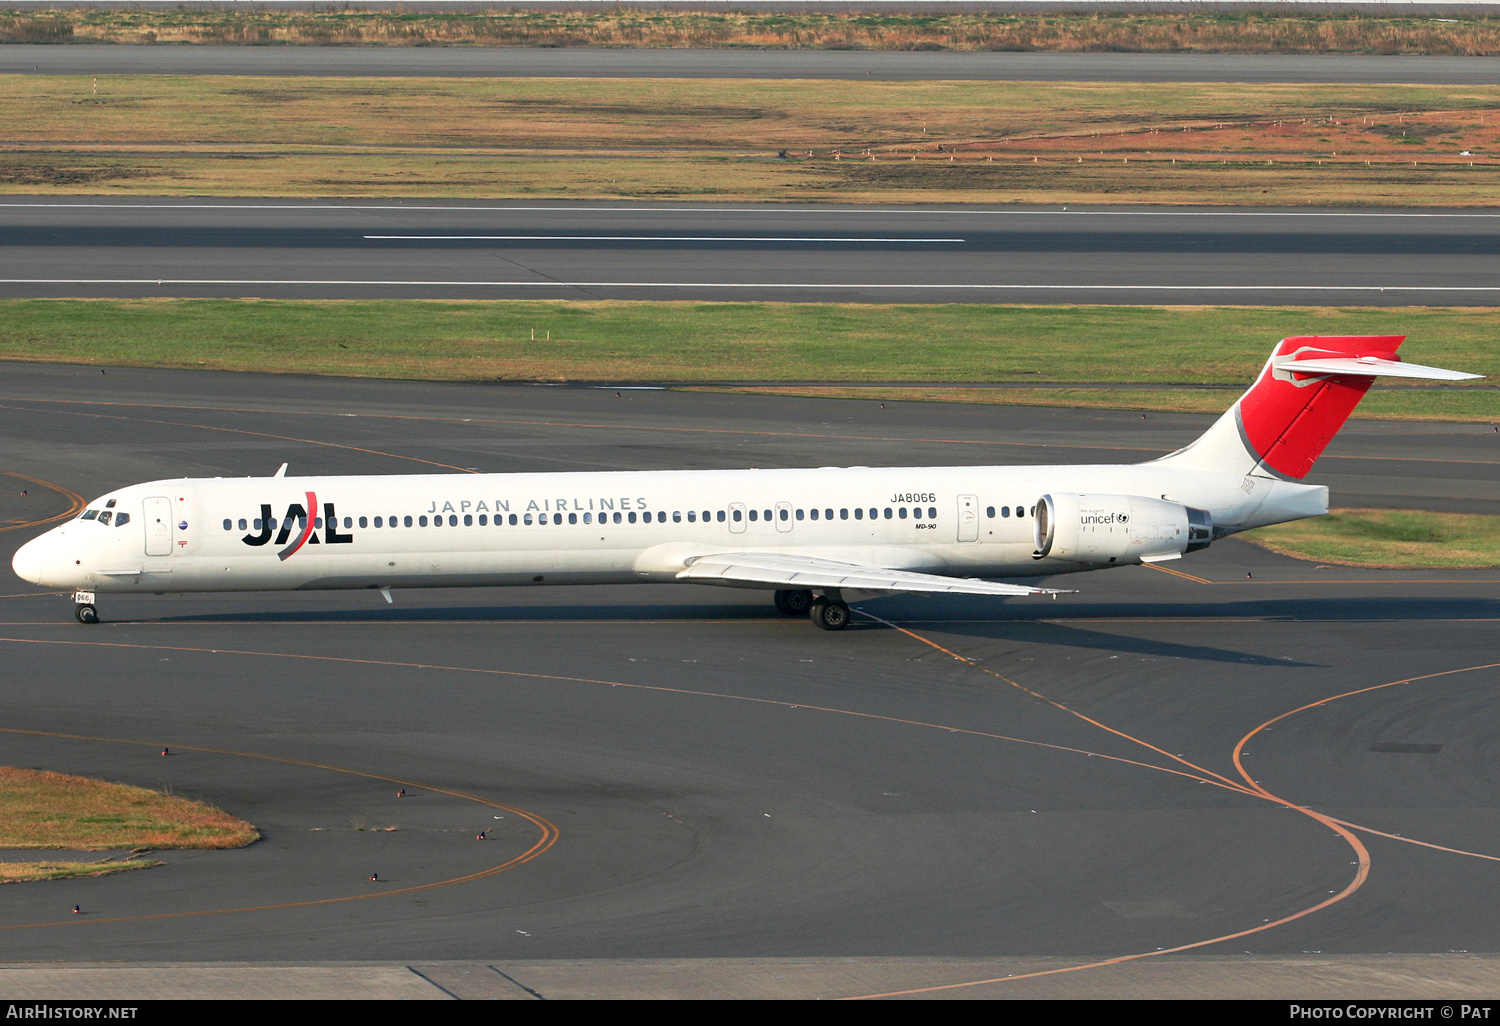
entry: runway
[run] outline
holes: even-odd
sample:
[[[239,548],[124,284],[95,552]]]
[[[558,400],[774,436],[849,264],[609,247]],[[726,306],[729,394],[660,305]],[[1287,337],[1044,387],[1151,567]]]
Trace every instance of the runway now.
[[[662,587],[396,593],[395,607],[364,593],[111,598],[94,629],[70,623],[66,598],[0,581],[3,762],[113,778],[205,798],[255,822],[266,839],[236,853],[162,853],[166,867],[102,879],[12,888],[0,917],[0,962],[160,966],[182,980],[203,963],[328,967],[414,997],[408,965],[442,997],[731,992],[836,997],[907,991],[954,996],[1123,995],[1157,980],[1157,993],[1223,994],[1234,979],[1286,996],[1291,963],[1326,991],[1379,976],[1388,991],[1492,994],[1500,942],[1500,818],[1496,811],[1496,572],[1357,571],[1300,564],[1228,539],[1164,572],[1137,567],[1067,579],[1081,593],[1045,603],[891,599],[867,603],[855,628],[834,636],[778,616],[754,593]],[[1196,436],[1208,417],[778,398],[683,392],[397,383],[0,364],[0,471],[1,556],[84,496],[152,478],[252,474],[409,472],[443,463],[482,471],[1147,460]],[[1339,503],[1494,509],[1498,443],[1477,426],[1354,421],[1317,467]]]
[[[1497,80],[1494,62],[1488,58],[1360,55],[1117,54],[789,50],[576,49],[554,48],[59,45],[0,44],[0,74],[62,74],[85,75],[159,74],[467,77],[726,78],[1029,81],[1218,82],[1490,84]]]
[[[1389,305],[1493,305],[1500,301],[1500,213],[1495,210],[1287,210],[1231,208],[1004,208],[618,205],[451,202],[123,201],[21,197],[0,202],[0,296],[568,299],[643,299],[1018,303]]]

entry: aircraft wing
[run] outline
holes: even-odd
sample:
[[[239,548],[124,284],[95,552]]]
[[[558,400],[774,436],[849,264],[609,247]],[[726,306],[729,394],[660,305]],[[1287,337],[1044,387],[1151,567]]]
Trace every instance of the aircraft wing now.
[[[1072,591],[990,582],[972,578],[962,579],[910,571],[886,569],[803,555],[752,552],[748,553],[718,553],[693,558],[676,576],[679,580],[769,585],[789,589],[846,589],[858,591],[1006,596],[1071,593]]]

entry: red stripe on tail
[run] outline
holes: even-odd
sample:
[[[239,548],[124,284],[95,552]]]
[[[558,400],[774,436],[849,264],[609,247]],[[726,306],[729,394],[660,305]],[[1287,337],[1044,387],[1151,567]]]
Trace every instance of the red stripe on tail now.
[[[1295,479],[1303,478],[1371,386],[1372,377],[1307,374],[1299,376],[1294,369],[1297,360],[1372,356],[1391,360],[1406,336],[1304,336],[1286,338],[1278,345],[1256,384],[1239,400],[1239,418],[1244,437],[1261,463],[1280,474]]]

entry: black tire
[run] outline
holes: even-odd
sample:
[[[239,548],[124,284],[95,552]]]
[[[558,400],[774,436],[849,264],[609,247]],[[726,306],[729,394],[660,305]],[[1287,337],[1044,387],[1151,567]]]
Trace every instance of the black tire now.
[[[814,604],[810,615],[816,625],[825,631],[839,631],[847,627],[850,621],[850,613],[847,605],[840,601],[830,601],[819,597]]]
[[[96,608],[93,605],[83,604],[75,607],[75,617],[80,624],[94,624],[98,622],[99,618]]]
[[[808,615],[813,602],[813,595],[811,591],[805,590],[777,590],[774,596],[776,608],[785,615],[797,617]]]

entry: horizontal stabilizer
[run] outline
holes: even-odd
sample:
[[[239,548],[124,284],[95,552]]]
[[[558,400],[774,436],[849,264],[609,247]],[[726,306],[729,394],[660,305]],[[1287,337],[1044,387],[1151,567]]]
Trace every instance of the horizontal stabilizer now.
[[[1067,593],[1071,591],[990,582],[976,579],[960,579],[910,571],[885,569],[808,556],[777,553],[719,553],[693,558],[676,576],[683,581],[716,582],[773,586],[790,589],[845,589],[859,591],[1006,596]]]
[[[1327,374],[1345,376],[1393,377],[1439,380],[1468,380],[1482,378],[1480,375],[1366,356],[1366,357],[1293,360],[1280,364],[1281,369],[1297,374]]]

